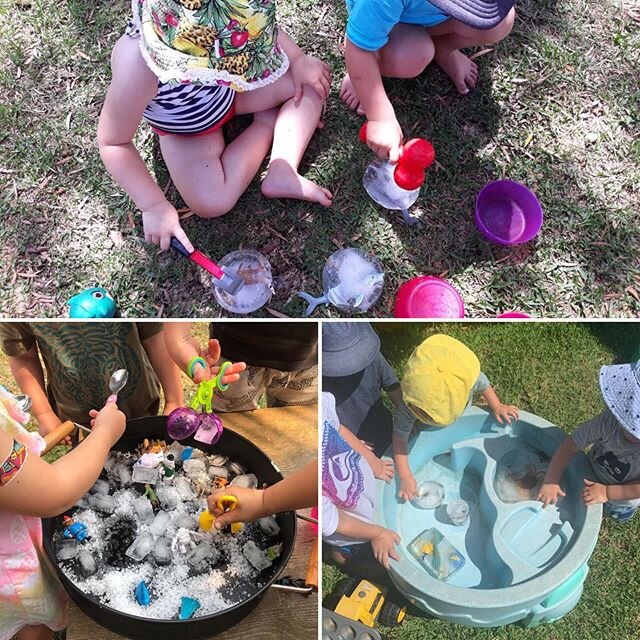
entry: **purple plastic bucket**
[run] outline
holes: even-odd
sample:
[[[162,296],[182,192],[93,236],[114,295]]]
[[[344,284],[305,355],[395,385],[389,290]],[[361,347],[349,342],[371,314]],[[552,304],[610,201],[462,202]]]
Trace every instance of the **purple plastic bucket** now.
[[[442,279],[431,276],[419,276],[404,283],[398,291],[395,302],[394,313],[395,318],[464,318],[464,304],[462,298],[455,288]]]
[[[500,314],[496,317],[502,319],[525,319],[532,317],[522,312],[516,311],[511,311]]]
[[[476,199],[475,218],[476,225],[483,235],[493,242],[503,245],[512,245],[527,242],[536,236],[542,226],[543,216],[541,205],[533,192],[523,185],[517,182],[508,180],[490,182],[480,191]]]

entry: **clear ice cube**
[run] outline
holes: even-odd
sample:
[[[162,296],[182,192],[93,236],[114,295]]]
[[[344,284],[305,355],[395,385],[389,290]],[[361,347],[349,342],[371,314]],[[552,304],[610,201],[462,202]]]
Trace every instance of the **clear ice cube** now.
[[[213,564],[218,558],[219,554],[217,550],[213,548],[208,542],[202,542],[191,551],[187,556],[187,562],[194,567],[196,567],[200,565],[201,569],[203,564],[208,563]]]
[[[170,519],[169,514],[165,511],[160,510],[156,515],[154,519],[149,528],[150,533],[154,536],[157,537],[161,536],[165,531],[169,523]]]
[[[258,481],[257,477],[253,474],[243,474],[237,476],[231,481],[230,486],[234,486],[244,488],[248,488],[255,489],[258,485]]]
[[[275,536],[279,534],[280,528],[274,516],[267,516],[257,520],[257,523],[261,530],[268,536]]]
[[[66,540],[66,539],[60,542],[56,550],[56,557],[58,561],[63,561],[72,559],[76,557],[82,549],[82,545],[75,539]]]
[[[100,494],[105,495],[109,494],[110,486],[108,481],[104,479],[98,479],[90,489],[88,493],[95,494]]]
[[[174,482],[174,486],[179,496],[182,501],[186,501],[193,500],[196,496],[194,491],[193,486],[189,479],[183,476],[176,476]]]
[[[111,472],[112,477],[122,486],[129,486],[132,482],[132,474],[131,469],[127,463],[123,462],[118,462],[113,468]]]
[[[192,479],[196,479],[200,476],[204,474],[206,475],[206,466],[204,460],[195,458],[197,459],[190,458],[183,463],[183,468],[184,472],[188,477]]]
[[[248,541],[243,545],[242,550],[243,554],[253,567],[260,571],[261,571],[269,567],[272,563],[264,551],[259,548],[253,541]]]
[[[140,563],[149,553],[151,553],[154,547],[154,538],[150,533],[146,532],[141,534],[136,538],[131,546],[126,550],[125,554]]]
[[[85,577],[89,577],[93,575],[98,571],[98,567],[95,559],[92,553],[88,549],[84,549],[78,553],[77,558],[78,567],[81,574]]]
[[[170,564],[173,556],[173,553],[171,549],[171,540],[163,535],[156,540],[153,549],[153,555],[156,563],[162,566]]]
[[[398,186],[394,178],[394,172],[396,165],[393,165],[386,161],[376,160],[366,167],[363,179],[363,185],[366,191],[373,200],[378,204],[390,210],[396,210],[409,209],[414,203],[418,197],[420,192],[420,188],[413,190],[405,190]]]
[[[133,465],[132,480],[135,483],[155,485],[158,481],[160,472],[159,468],[152,468],[137,464]]]
[[[111,495],[95,494],[89,496],[88,501],[89,505],[96,510],[106,514],[111,514],[114,512],[116,505],[115,497]]]
[[[199,525],[195,518],[186,513],[179,513],[173,520],[173,524],[177,529],[182,528],[194,531],[198,529]]]
[[[134,501],[133,505],[140,522],[147,524],[151,522],[154,518],[154,513],[153,508],[150,502],[146,497],[142,496]]]
[[[216,477],[225,478],[223,479],[228,479],[229,475],[229,471],[226,467],[222,466],[211,465],[208,469],[208,474],[211,478]]]
[[[161,504],[164,509],[169,510],[175,509],[180,504],[181,500],[180,494],[174,486],[161,485],[156,488],[156,493]]]

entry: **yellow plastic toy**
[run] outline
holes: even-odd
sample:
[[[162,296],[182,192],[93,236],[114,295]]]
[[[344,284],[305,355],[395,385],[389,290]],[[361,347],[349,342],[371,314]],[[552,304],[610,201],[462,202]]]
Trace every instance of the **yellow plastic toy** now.
[[[198,519],[200,528],[206,531],[210,531],[215,521],[215,517],[207,510],[201,512]]]
[[[218,500],[216,504],[217,507],[224,512],[234,510],[238,505],[238,501],[236,497],[231,495],[222,495]]]

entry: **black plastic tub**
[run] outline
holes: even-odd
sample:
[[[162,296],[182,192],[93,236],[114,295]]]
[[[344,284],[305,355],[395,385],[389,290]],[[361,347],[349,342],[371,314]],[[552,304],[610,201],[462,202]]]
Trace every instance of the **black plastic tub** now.
[[[44,548],[66,590],[72,599],[85,614],[99,624],[120,635],[137,640],[154,640],[171,637],[183,640],[197,640],[213,636],[226,630],[246,617],[260,602],[269,587],[278,577],[286,565],[292,553],[296,534],[296,518],[294,512],[285,512],[275,516],[281,529],[280,536],[283,546],[283,553],[274,562],[263,587],[254,594],[238,604],[214,614],[183,621],[150,619],[123,613],[101,603],[96,599],[80,590],[68,579],[57,565],[53,545],[53,533],[61,528],[62,516],[43,520]],[[266,454],[244,437],[226,428],[221,438],[214,446],[195,441],[191,438],[183,440],[182,444],[196,447],[206,452],[222,454],[239,463],[257,476],[260,484],[272,485],[282,479],[281,473]],[[165,423],[166,417],[158,416],[129,421],[124,435],[112,449],[120,451],[133,451],[144,438],[172,440],[167,438]]]

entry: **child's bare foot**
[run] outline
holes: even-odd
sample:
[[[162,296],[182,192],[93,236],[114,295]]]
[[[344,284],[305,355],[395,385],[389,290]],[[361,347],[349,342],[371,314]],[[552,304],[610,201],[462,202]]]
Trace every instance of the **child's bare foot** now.
[[[449,77],[460,94],[464,95],[469,93],[469,90],[475,87],[478,79],[478,71],[476,63],[463,54],[461,51],[456,49],[444,54],[439,53],[437,46],[434,60]]]
[[[330,206],[333,197],[330,191],[301,176],[289,165],[283,160],[276,160],[271,162],[269,169],[261,187],[262,194],[270,198],[290,198],[316,202],[326,207]]]
[[[356,110],[358,115],[365,115],[365,113],[356,94],[355,90],[348,74],[347,73],[343,79],[340,91],[340,97],[349,109]]]

